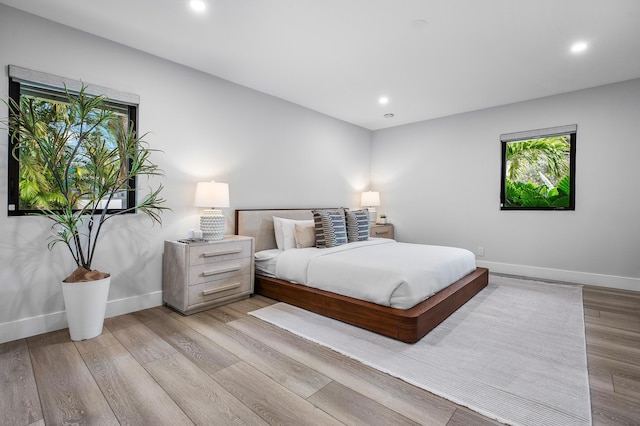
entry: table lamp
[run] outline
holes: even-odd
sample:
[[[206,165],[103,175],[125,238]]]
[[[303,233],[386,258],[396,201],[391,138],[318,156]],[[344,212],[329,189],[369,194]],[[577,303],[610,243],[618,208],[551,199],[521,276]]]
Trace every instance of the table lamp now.
[[[369,221],[374,224],[376,220],[376,212],[375,207],[380,205],[380,201],[379,192],[368,191],[366,192],[362,192],[361,197],[361,207],[368,207],[369,217]]]
[[[204,240],[222,240],[224,235],[226,222],[225,216],[219,208],[229,207],[229,187],[227,183],[223,183],[211,181],[212,182],[198,182],[196,189],[194,206],[199,207],[207,207],[200,219],[200,228],[203,233]]]

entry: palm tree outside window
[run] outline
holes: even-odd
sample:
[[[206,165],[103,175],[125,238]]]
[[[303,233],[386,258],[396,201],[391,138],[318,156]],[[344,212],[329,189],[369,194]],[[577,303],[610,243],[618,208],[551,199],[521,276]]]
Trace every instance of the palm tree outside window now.
[[[575,158],[577,135],[577,125],[514,133],[501,135],[502,151],[501,196],[501,210],[575,210]]]

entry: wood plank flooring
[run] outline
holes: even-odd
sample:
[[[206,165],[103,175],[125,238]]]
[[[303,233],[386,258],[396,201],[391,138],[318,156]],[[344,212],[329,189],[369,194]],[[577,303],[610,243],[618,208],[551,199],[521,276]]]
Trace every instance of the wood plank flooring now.
[[[633,292],[594,287],[583,287],[583,301],[585,309],[585,326],[593,421],[594,425],[640,425],[640,292]]]
[[[269,298],[256,297],[189,316],[183,316],[163,306],[107,319],[102,336],[84,342],[71,342],[66,329],[0,345],[0,425],[7,425],[120,424],[137,425],[227,425],[305,424],[334,425],[418,424],[455,426],[470,425],[493,425],[497,423],[469,410],[247,315],[251,311],[273,303]],[[585,286],[583,290],[589,373],[594,425],[640,425],[640,293]]]

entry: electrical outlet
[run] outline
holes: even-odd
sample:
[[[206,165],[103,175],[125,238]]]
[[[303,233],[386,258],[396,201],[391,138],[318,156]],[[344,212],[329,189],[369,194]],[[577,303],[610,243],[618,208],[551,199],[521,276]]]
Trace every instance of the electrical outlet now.
[[[477,256],[479,257],[483,257],[484,255],[484,247],[480,246],[478,246],[477,249]]]

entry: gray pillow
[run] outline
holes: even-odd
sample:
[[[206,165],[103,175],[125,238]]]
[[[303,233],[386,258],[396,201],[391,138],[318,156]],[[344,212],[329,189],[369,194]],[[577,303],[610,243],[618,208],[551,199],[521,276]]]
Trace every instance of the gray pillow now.
[[[345,213],[347,232],[348,242],[367,241],[370,235],[369,226],[369,214],[367,208],[362,210],[346,211]]]
[[[325,248],[339,246],[348,242],[346,229],[345,214],[343,209],[336,210],[313,210],[314,224],[315,228],[316,246],[318,248]]]

